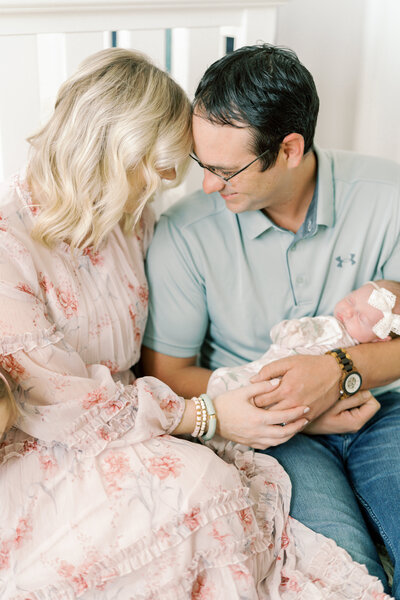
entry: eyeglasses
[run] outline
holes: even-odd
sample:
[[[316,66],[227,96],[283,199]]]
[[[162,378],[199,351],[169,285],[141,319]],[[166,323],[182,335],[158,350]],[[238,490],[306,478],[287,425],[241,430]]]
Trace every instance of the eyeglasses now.
[[[226,171],[215,169],[203,164],[197,157],[192,154],[189,156],[203,169],[205,169],[212,173],[221,179],[225,182],[228,182],[234,177],[241,173],[249,167],[258,160],[267,154],[270,150],[267,150],[258,156],[245,166],[236,172],[230,174]]]

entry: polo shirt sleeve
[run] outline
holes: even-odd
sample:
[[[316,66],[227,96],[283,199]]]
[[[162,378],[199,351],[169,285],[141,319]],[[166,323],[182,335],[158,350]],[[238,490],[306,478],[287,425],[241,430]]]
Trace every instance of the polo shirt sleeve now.
[[[203,278],[180,229],[176,227],[168,216],[161,216],[146,258],[146,271],[149,287],[149,314],[143,344],[155,351],[175,357],[195,357],[199,352],[205,336],[208,324],[208,315],[204,283]]]
[[[400,281],[400,236],[390,256],[384,265],[382,271],[382,278],[387,280]]]
[[[396,281],[400,281],[400,180],[397,187],[396,199],[392,206],[390,213],[390,224],[388,227],[385,238],[384,246],[386,245],[388,249],[381,271],[381,277],[384,279]]]

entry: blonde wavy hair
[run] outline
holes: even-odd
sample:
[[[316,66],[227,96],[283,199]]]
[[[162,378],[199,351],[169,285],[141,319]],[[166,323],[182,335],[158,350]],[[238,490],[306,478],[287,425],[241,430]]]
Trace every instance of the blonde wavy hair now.
[[[63,240],[73,247],[98,246],[119,221],[125,233],[132,231],[139,219],[144,206],[161,184],[160,170],[175,169],[177,175],[173,185],[179,185],[186,170],[192,144],[190,103],[184,92],[169,75],[152,64],[146,56],[130,50],[113,48],[101,51],[87,58],[75,74],[60,87],[52,118],[36,133],[27,139],[31,146],[31,155],[27,170],[27,179],[33,192],[33,202],[41,207],[31,236],[50,247]],[[143,192],[131,214],[123,213],[130,190],[128,178],[137,173],[144,182]]]

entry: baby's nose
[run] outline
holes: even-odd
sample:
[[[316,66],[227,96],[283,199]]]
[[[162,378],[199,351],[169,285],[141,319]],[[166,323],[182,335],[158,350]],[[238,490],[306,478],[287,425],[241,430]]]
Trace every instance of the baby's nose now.
[[[348,305],[344,308],[344,312],[343,316],[347,318],[351,318],[354,314],[354,309],[349,305]]]

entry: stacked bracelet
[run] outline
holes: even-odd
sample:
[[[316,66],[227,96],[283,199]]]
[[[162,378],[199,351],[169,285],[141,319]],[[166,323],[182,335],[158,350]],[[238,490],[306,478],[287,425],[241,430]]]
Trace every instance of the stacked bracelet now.
[[[210,397],[206,394],[201,394],[200,399],[204,402],[208,416],[208,425],[207,432],[204,436],[204,431],[201,436],[203,441],[207,441],[211,440],[214,436],[216,432],[216,428],[217,422],[216,413],[214,405]]]
[[[216,413],[212,400],[207,394],[201,394],[199,398],[195,397],[191,399],[195,402],[196,414],[196,419],[194,431],[191,433],[192,437],[200,437],[204,441],[209,441],[215,436],[217,422]]]
[[[203,399],[194,397],[193,400],[195,402],[196,414],[196,419],[195,428],[191,435],[194,437],[199,437],[203,435],[205,431],[207,424],[207,412],[205,403]]]

